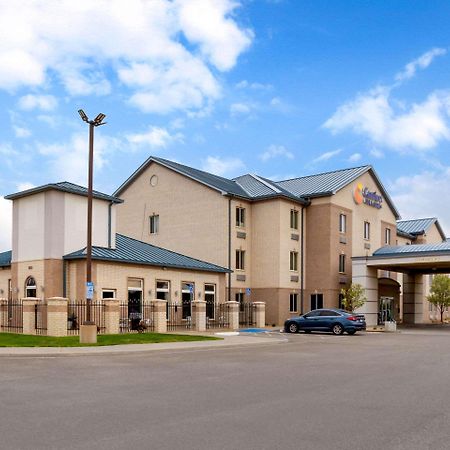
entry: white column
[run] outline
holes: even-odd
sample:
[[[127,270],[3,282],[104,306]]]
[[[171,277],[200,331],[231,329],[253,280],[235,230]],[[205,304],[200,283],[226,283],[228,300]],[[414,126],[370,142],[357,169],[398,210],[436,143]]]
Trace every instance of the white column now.
[[[365,315],[367,326],[376,326],[378,321],[378,296],[378,284],[377,269],[372,267],[368,267],[365,259],[357,259],[352,261],[352,283],[359,284],[365,289],[366,302],[357,312]]]

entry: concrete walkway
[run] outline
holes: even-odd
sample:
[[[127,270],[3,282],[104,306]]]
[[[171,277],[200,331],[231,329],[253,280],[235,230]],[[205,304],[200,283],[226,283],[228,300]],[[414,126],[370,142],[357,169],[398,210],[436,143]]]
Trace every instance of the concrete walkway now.
[[[178,350],[224,348],[254,345],[282,343],[287,342],[287,338],[281,334],[277,333],[241,333],[237,335],[218,334],[223,339],[221,340],[182,342],[139,344],[104,346],[82,347],[8,347],[0,348],[0,357],[22,357],[26,356],[39,357],[62,356],[94,355],[109,354],[124,354],[168,350],[176,351]]]

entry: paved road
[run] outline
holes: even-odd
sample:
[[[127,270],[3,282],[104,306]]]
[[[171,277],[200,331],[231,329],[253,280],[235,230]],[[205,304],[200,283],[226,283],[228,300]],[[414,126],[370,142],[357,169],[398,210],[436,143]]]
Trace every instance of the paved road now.
[[[337,337],[325,335],[298,335],[289,337],[289,342],[231,348],[174,350],[125,355],[121,354],[62,357],[0,357],[0,449],[170,449],[390,449],[450,449],[450,332],[409,331],[401,334],[373,334]]]

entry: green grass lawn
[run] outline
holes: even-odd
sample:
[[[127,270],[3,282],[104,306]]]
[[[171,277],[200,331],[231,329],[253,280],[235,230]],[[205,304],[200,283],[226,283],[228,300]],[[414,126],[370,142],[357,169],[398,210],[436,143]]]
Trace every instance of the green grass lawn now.
[[[0,347],[64,347],[101,346],[131,344],[158,343],[214,340],[221,339],[210,336],[184,335],[151,333],[133,334],[107,335],[98,335],[98,340],[97,344],[79,344],[79,336],[55,337],[37,336],[18,334],[0,333]]]

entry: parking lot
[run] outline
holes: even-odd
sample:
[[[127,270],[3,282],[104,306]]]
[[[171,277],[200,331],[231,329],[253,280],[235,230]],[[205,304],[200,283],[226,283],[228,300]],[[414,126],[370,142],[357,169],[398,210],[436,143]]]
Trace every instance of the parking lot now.
[[[322,334],[282,335],[268,339],[261,337],[261,344],[229,348],[205,348],[186,350],[171,350],[145,353],[63,357],[0,357],[0,396],[1,400],[0,449],[121,449],[125,448],[186,449],[299,449],[449,449],[448,425],[450,421],[450,372],[449,331],[437,329],[408,329],[396,334],[377,333],[337,336]]]

